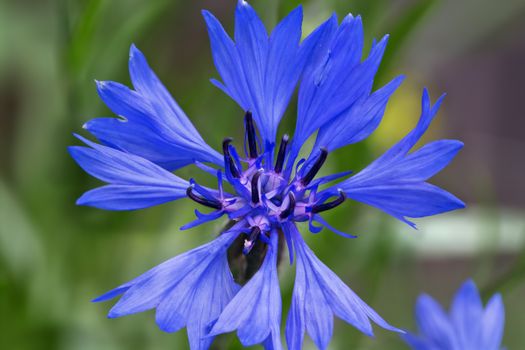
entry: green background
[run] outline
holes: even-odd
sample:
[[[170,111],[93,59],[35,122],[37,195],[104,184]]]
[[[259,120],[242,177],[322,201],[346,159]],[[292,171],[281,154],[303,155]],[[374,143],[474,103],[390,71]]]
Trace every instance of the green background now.
[[[100,184],[79,169],[67,153],[66,146],[78,143],[72,135],[90,118],[112,115],[98,99],[93,79],[128,82],[127,65],[129,44],[135,43],[210,145],[217,149],[226,135],[242,140],[242,111],[207,80],[218,76],[213,67],[206,30],[199,10],[210,9],[231,33],[235,1],[83,0],[2,1],[0,8],[0,349],[187,349],[186,333],[166,334],[156,328],[152,311],[111,321],[105,317],[111,303],[91,304],[90,299],[136,276],[160,262],[212,239],[224,223],[218,221],[183,233],[177,229],[193,218],[194,203],[185,200],[135,212],[110,212],[74,205],[76,197]],[[525,228],[523,174],[524,123],[522,110],[525,48],[525,5],[520,1],[465,0],[375,1],[305,1],[305,34],[336,10],[340,17],[349,12],[363,15],[368,50],[372,38],[391,33],[391,39],[375,84],[379,86],[402,72],[408,77],[389,105],[383,124],[370,139],[331,154],[323,172],[359,170],[407,132],[417,121],[422,86],[429,86],[433,100],[443,91],[450,93],[426,140],[442,137],[462,139],[467,145],[450,167],[432,181],[466,200],[467,210],[419,220],[417,232],[371,207],[349,202],[325,216],[335,226],[360,236],[350,241],[328,232],[306,236],[315,253],[384,318],[398,327],[414,329],[413,306],[418,294],[426,291],[448,307],[453,293],[467,277],[474,277],[486,300],[495,290],[503,293],[507,313],[504,343],[510,350],[523,348],[525,273]],[[330,349],[406,349],[396,335],[378,328],[374,339],[367,338],[338,320]],[[269,28],[297,5],[298,1],[254,0],[253,4]],[[293,283],[293,269],[286,262],[280,268],[284,310],[286,316]],[[293,132],[295,107],[291,104],[279,132]],[[241,348],[232,335],[222,336],[217,349]],[[179,172],[187,178],[197,170],[191,168]],[[314,348],[309,339],[304,348]]]

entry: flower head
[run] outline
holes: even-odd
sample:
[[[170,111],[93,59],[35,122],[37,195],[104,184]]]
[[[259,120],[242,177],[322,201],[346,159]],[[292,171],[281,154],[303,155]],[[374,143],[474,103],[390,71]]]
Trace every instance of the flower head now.
[[[158,325],[165,331],[175,331],[186,325],[192,349],[207,349],[214,335],[236,330],[243,345],[264,343],[267,348],[280,349],[281,302],[277,272],[277,255],[286,243],[292,263],[296,255],[297,273],[292,304],[287,323],[286,338],[290,349],[300,349],[306,331],[320,348],[325,349],[331,339],[334,314],[367,334],[372,335],[371,320],[383,328],[395,331],[325,266],[305,244],[296,226],[296,222],[309,222],[310,232],[317,233],[325,227],[345,237],[355,237],[331,227],[320,215],[342,204],[349,198],[374,206],[405,222],[407,217],[421,217],[464,207],[458,198],[424,181],[447,165],[461,147],[461,142],[444,140],[431,143],[414,152],[409,151],[425,131],[438,110],[441,99],[432,107],[428,93],[424,92],[421,118],[415,129],[367,168],[335,185],[319,190],[319,186],[350,176],[351,171],[318,178],[317,174],[333,150],[362,140],[371,134],[379,124],[389,98],[404,79],[400,76],[376,91],[372,91],[373,80],[387,43],[387,37],[373,44],[368,57],[362,61],[363,33],[361,18],[347,15],[339,25],[335,14],[301,41],[302,8],[298,7],[279,23],[270,35],[253,9],[244,1],[239,1],[236,11],[234,41],[228,36],[217,19],[207,11],[202,12],[209,32],[214,62],[223,81],[211,81],[237,102],[244,111],[244,154],[238,152],[231,138],[224,138],[221,155],[206,143],[148,65],[144,56],[135,46],[131,46],[129,66],[133,89],[114,82],[97,82],[100,98],[121,118],[101,118],[90,121],[85,126],[103,145],[78,137],[90,147],[71,146],[71,155],[87,172],[109,184],[83,194],[77,203],[110,210],[140,209],[187,197],[208,210],[207,214],[196,211],[197,219],[181,227],[187,229],[225,216],[235,224],[210,243],[166,262],[97,299],[101,301],[124,294],[109,314],[114,317],[156,308]],[[299,81],[298,117],[294,136],[276,139],[279,122]],[[170,172],[193,163],[217,179],[216,189],[202,186],[192,179],[184,180]],[[233,256],[245,261],[238,282],[247,282],[241,289],[233,282],[226,258],[228,247]],[[305,141],[317,131],[318,136],[308,159],[297,159]],[[223,181],[229,182],[233,191],[225,191]],[[306,308],[318,302],[319,308]]]
[[[484,308],[476,286],[472,280],[467,280],[456,293],[449,313],[446,313],[434,299],[424,294],[419,297],[416,306],[416,318],[420,334],[403,334],[404,339],[414,350],[429,350],[433,349],[448,350],[482,349],[487,350],[500,350],[504,327],[504,307],[500,294],[495,294],[488,302]]]

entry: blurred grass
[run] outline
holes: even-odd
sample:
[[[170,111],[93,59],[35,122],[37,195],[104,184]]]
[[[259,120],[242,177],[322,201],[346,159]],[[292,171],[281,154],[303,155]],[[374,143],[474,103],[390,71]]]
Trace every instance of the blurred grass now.
[[[97,186],[98,182],[81,171],[67,155],[66,146],[76,142],[70,133],[81,132],[82,124],[93,117],[109,115],[109,110],[98,100],[93,79],[127,82],[127,51],[132,41],[144,50],[151,64],[209,143],[217,148],[224,136],[231,135],[240,141],[242,111],[207,80],[215,76],[200,8],[210,8],[231,28],[234,2],[192,1],[159,1],[49,0],[36,3],[18,2],[0,3],[0,67],[2,107],[10,106],[8,118],[2,116],[0,165],[0,344],[3,349],[180,349],[187,347],[185,332],[166,334],[156,329],[151,312],[117,320],[104,319],[110,304],[90,304],[90,299],[168,258],[207,241],[217,233],[223,223],[212,223],[190,232],[179,232],[178,227],[192,219],[192,206],[185,200],[142,211],[126,213],[108,212],[74,205],[75,199],[86,190]],[[326,215],[335,226],[360,235],[358,240],[344,240],[328,232],[306,237],[319,257],[384,317],[396,325],[411,327],[412,305],[422,286],[418,284],[416,261],[412,253],[399,245],[396,239],[398,234],[412,235],[411,231],[394,220],[363,206],[352,203]],[[438,2],[433,0],[415,2],[400,8],[388,1],[305,1],[305,28],[312,28],[335,9],[342,16],[348,12],[363,14],[367,42],[388,32],[393,34],[376,82],[379,86],[400,73],[395,69],[410,38]],[[379,330],[374,341],[338,321],[331,349],[405,349],[395,335]],[[373,139],[335,152],[324,171],[359,170],[388,145]],[[252,1],[267,24],[272,26],[299,3],[299,1]],[[522,257],[501,279],[484,278],[489,282],[486,293],[521,283],[524,274]],[[281,280],[285,319],[293,284],[293,268],[283,264]],[[292,103],[280,129],[281,133],[293,131],[295,108]],[[226,334],[219,342],[227,349],[241,349],[235,337]],[[402,120],[415,117],[393,108],[385,117]],[[414,94],[412,88],[401,88],[400,94],[419,103],[419,93]],[[451,284],[437,294],[450,294],[457,287]],[[194,167],[180,171],[183,177],[194,173]],[[488,255],[488,264],[494,263],[494,256]],[[510,338],[505,345],[519,344]],[[385,130],[398,135],[400,130]]]

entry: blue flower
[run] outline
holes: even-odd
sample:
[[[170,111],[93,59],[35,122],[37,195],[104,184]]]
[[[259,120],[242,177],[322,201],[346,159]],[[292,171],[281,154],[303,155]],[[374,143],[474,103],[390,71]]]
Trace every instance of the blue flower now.
[[[407,333],[403,335],[404,340],[415,350],[473,350],[477,349],[490,350],[500,350],[504,328],[504,307],[500,294],[495,294],[488,302],[484,308],[476,286],[472,280],[467,280],[456,293],[449,313],[447,314],[435,300],[429,296],[424,294],[419,297],[416,307],[416,318],[420,333],[419,335]]]
[[[302,7],[295,9],[269,34],[253,9],[245,1],[239,1],[236,11],[234,41],[229,37],[217,19],[207,11],[203,12],[210,38],[213,58],[222,81],[211,81],[240,105],[244,112],[244,156],[238,153],[229,137],[222,142],[222,155],[206,143],[148,65],[144,55],[133,45],[130,51],[129,67],[133,89],[114,82],[96,82],[100,97],[119,118],[96,118],[84,126],[103,144],[98,144],[78,136],[87,146],[70,147],[71,155],[85,171],[108,184],[83,194],[77,203],[109,210],[135,210],[187,198],[208,209],[206,213],[195,210],[197,218],[181,228],[186,229],[226,216],[231,225],[212,242],[170,260],[96,299],[101,302],[122,295],[108,315],[112,318],[156,308],[156,322],[163,331],[174,332],[186,326],[191,349],[207,349],[217,334],[234,331],[245,346],[261,343],[268,349],[281,349],[280,323],[282,308],[277,269],[279,252],[287,245],[291,264],[295,259],[297,271],[293,297],[286,327],[286,340],[290,349],[301,349],[306,332],[320,349],[327,348],[333,332],[334,315],[368,335],[373,335],[371,321],[388,330],[403,332],[386,322],[321,262],[307,246],[295,223],[307,221],[311,232],[317,233],[324,227],[345,237],[356,237],[333,228],[321,214],[340,205],[348,198],[374,206],[411,225],[407,218],[428,216],[464,207],[459,199],[425,181],[449,163],[462,146],[459,141],[440,140],[409,153],[429,125],[440,105],[441,99],[433,106],[425,89],[420,120],[414,130],[369,166],[353,176],[350,171],[321,177],[316,176],[332,150],[364,140],[378,127],[390,97],[404,79],[399,77],[373,92],[373,81],[387,43],[387,37],[373,43],[370,53],[362,61],[363,33],[361,18],[348,15],[339,24],[334,14],[301,42]],[[293,139],[286,135],[277,141],[277,129],[297,84],[299,88],[297,122]],[[171,172],[192,163],[218,180],[216,189],[204,187],[192,179],[182,179]],[[306,140],[317,132],[317,138],[308,159],[297,159]],[[318,187],[342,178],[347,178],[320,191]],[[233,191],[225,191],[223,182],[228,181]]]

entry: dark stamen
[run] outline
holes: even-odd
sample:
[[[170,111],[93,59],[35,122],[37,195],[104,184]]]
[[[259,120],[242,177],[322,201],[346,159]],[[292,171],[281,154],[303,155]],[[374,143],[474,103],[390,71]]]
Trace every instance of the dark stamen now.
[[[231,173],[234,178],[239,178],[240,174],[238,169],[233,160],[230,153],[229,146],[231,142],[233,139],[229,137],[223,140],[223,151],[225,162],[225,166],[228,167]]]
[[[247,111],[245,115],[245,125],[248,142],[249,155],[251,159],[255,159],[258,155],[257,151],[256,134],[251,111]]]
[[[251,182],[251,198],[253,203],[255,204],[259,203],[260,199],[258,185],[259,179],[262,173],[262,170],[259,170],[258,172],[253,175]]]
[[[199,196],[193,193],[193,187],[191,186],[189,187],[188,187],[186,191],[186,195],[191,199],[200,204],[205,206],[217,209],[222,209],[222,204],[218,201],[214,200],[210,200]]]
[[[305,186],[309,184],[313,179],[320,169],[326,160],[328,154],[328,150],[326,148],[322,147],[321,146],[320,153],[320,154],[316,161],[305,176],[301,179],[301,183]]]
[[[280,173],[282,170],[283,164],[285,159],[286,151],[289,139],[289,137],[286,133],[282,138],[277,158],[274,169],[276,173]]]
[[[280,218],[283,219],[284,219],[290,216],[293,212],[295,208],[296,203],[295,196],[293,193],[294,192],[289,192],[288,197],[289,199],[289,203],[287,209],[282,212],[281,211]]]
[[[254,246],[255,241],[261,232],[260,228],[258,226],[254,226],[251,231],[249,235],[247,240],[245,240],[243,251],[243,254],[247,255],[251,251]]]
[[[346,198],[346,196],[344,192],[340,190],[339,191],[339,198],[331,202],[329,202],[322,204],[313,206],[311,210],[312,213],[318,213],[332,209],[338,206],[344,202]]]

